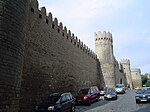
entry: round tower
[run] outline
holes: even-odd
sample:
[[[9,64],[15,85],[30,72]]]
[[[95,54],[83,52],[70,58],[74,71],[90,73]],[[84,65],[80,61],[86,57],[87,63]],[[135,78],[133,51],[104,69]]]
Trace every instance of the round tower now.
[[[95,33],[94,38],[95,36],[95,53],[96,53],[101,64],[102,71],[104,78],[105,86],[110,87],[115,87],[116,84],[115,83],[114,64],[114,60],[113,47],[113,43],[112,34],[109,32],[104,32],[106,31],[102,32]]]
[[[18,112],[19,110],[20,89],[21,78],[22,74],[23,62],[23,58],[24,40],[24,29],[26,18],[26,13],[28,9],[27,7],[28,5],[28,0],[0,0],[0,111],[3,112]]]
[[[131,71],[131,75],[133,84],[133,88],[140,87],[142,87],[141,72],[142,71],[138,68],[132,68]]]
[[[132,81],[131,73],[130,64],[130,60],[128,59],[122,59],[120,62],[121,66],[122,64],[123,70],[123,71],[125,74],[127,82],[127,85],[130,85],[130,88],[133,88]]]

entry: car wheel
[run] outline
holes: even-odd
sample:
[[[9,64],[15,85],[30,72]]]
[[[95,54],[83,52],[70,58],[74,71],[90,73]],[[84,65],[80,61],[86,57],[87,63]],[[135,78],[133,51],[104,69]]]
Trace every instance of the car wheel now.
[[[99,101],[100,97],[99,95],[96,100],[97,101]]]
[[[116,94],[115,100],[119,99],[118,98],[118,96]]]
[[[75,107],[76,106],[72,105],[71,110],[71,112],[75,112]]]
[[[91,104],[91,100],[89,99],[87,103],[88,106],[92,105]]]

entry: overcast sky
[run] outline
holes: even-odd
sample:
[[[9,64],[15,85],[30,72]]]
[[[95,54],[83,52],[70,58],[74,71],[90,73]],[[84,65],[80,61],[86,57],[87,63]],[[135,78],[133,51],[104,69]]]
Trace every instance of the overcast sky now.
[[[95,51],[94,37],[94,32],[103,31],[108,31],[112,33],[113,37],[114,54],[117,60],[119,61],[122,59],[130,59],[131,67],[132,68],[140,68],[142,73],[142,74],[149,73],[150,73],[150,51],[149,53],[150,47],[150,0],[37,0],[39,1],[39,5],[40,7],[45,6],[48,12],[46,13],[51,12],[53,16],[53,18],[57,17],[58,21],[63,23],[64,26],[78,37],[85,44],[94,51]]]

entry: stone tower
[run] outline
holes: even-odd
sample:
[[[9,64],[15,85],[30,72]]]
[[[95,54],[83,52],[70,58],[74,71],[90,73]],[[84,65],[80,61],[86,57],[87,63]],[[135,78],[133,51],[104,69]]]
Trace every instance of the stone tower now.
[[[102,34],[102,32],[95,33],[94,38],[95,36],[95,53],[96,53],[101,64],[102,71],[104,78],[105,86],[110,87],[115,87],[116,83],[115,85],[116,80],[115,82],[114,64],[114,60],[113,47],[113,43],[112,34],[109,32],[105,32],[105,30]]]
[[[123,59],[120,61],[120,65],[121,64],[123,68],[123,72],[125,73],[127,82],[127,85],[130,85],[130,88],[133,88],[132,85],[133,87],[132,82],[131,71],[130,64],[130,60],[128,59]]]
[[[24,43],[24,29],[26,22],[27,7],[29,2],[27,1],[29,0],[0,0],[0,111],[3,112],[18,112],[19,108],[20,90],[20,86],[22,73],[23,63]]]
[[[133,84],[133,88],[138,87],[142,87],[141,73],[141,70],[138,68],[132,68],[131,71],[131,75]]]

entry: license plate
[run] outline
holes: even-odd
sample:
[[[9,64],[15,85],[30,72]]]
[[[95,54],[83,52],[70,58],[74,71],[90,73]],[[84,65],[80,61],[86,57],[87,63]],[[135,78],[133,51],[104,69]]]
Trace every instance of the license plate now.
[[[141,101],[148,101],[145,99],[141,99]]]

